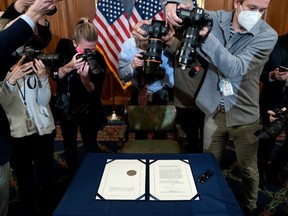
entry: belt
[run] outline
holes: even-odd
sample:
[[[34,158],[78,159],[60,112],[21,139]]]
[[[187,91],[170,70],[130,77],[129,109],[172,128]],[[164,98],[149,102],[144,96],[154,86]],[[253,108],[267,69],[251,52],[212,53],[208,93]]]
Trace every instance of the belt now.
[[[221,105],[219,105],[218,108],[218,113],[225,113],[225,107]]]

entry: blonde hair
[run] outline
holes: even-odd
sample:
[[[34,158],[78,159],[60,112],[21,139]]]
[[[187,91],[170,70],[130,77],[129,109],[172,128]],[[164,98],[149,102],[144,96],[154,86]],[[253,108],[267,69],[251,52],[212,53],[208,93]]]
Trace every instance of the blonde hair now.
[[[0,31],[2,31],[7,28],[7,25],[13,20],[6,18],[0,18]]]
[[[78,42],[82,39],[83,39],[90,42],[92,41],[93,42],[98,40],[98,34],[96,28],[90,21],[88,18],[82,17],[84,18],[80,18],[76,25],[73,36],[73,41],[74,39],[77,43]]]

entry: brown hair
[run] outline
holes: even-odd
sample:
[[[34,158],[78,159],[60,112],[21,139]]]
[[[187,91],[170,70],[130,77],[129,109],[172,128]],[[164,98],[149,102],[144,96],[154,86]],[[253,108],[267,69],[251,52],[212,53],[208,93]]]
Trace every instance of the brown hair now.
[[[74,39],[77,43],[78,42],[82,39],[89,41],[97,41],[98,39],[98,34],[96,28],[90,21],[88,18],[83,18],[85,17],[81,18],[80,18],[76,25],[73,36],[73,41]]]

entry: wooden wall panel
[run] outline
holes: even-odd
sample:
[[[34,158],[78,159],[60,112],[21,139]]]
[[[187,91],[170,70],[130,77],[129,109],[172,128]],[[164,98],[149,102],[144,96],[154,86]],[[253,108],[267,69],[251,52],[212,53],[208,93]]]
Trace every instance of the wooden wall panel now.
[[[85,0],[85,4],[83,0],[64,1],[66,0],[59,2],[57,6],[58,10],[56,14],[47,18],[50,22],[51,26],[51,30],[53,34],[51,43],[50,44],[46,49],[46,50],[51,52],[55,50],[57,43],[61,37],[70,38],[72,38],[74,28],[79,18],[84,17],[88,17],[91,21],[95,15],[95,0]]]
[[[233,8],[233,0],[205,0],[205,9],[210,10],[224,10],[231,11]]]
[[[0,5],[0,11],[5,11],[8,6],[14,1],[12,0],[1,0]]]
[[[278,33],[280,35],[287,33],[288,33],[288,1],[286,0],[272,0],[272,1],[268,9],[267,14],[266,20]]]

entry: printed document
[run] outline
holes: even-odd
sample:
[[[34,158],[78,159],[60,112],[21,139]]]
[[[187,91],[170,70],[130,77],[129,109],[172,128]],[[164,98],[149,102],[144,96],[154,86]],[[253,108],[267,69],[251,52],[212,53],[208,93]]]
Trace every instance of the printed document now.
[[[199,197],[190,166],[188,159],[183,161],[181,160],[150,160],[150,200],[199,200]]]
[[[107,199],[124,200],[128,200],[145,199],[145,170],[146,172],[145,160],[141,161],[142,160],[133,160],[117,159],[115,160],[108,160],[104,170],[96,198],[97,199]]]

